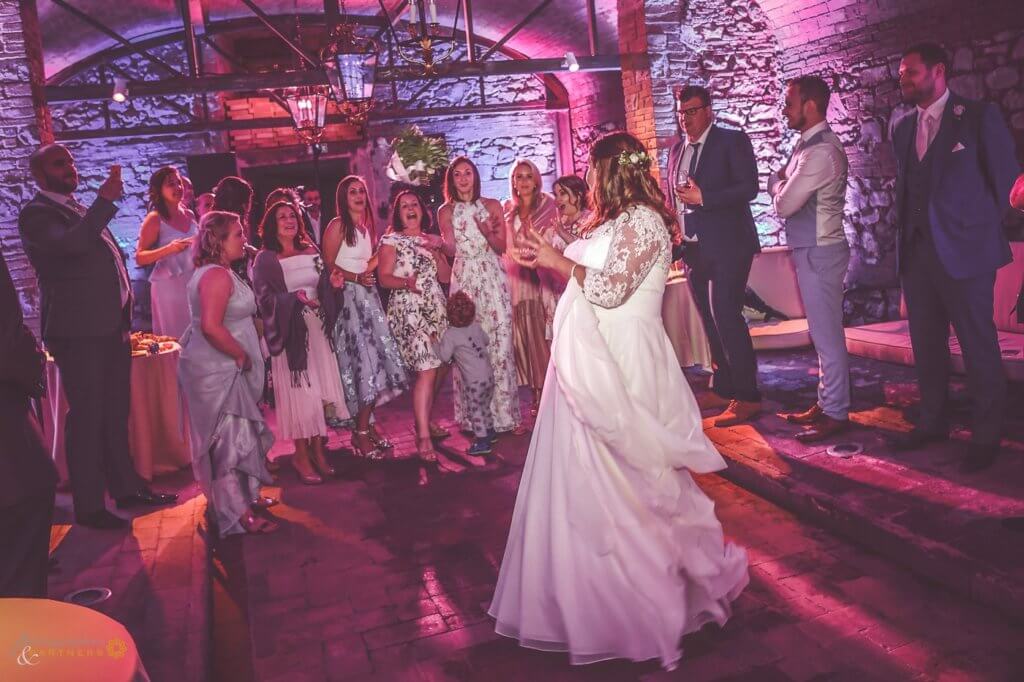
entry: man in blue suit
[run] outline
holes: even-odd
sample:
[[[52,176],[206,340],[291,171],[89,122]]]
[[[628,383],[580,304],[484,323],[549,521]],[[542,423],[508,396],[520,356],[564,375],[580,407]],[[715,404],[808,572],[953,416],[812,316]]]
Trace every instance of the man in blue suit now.
[[[921,396],[920,417],[912,432],[895,443],[899,449],[913,449],[948,438],[949,325],[953,326],[963,353],[972,404],[972,440],[961,468],[968,473],[988,468],[998,455],[1006,395],[1006,381],[993,316],[993,292],[996,270],[1011,260],[1011,253],[1002,226],[1007,198],[1019,170],[1013,140],[996,105],[970,100],[949,92],[946,82],[950,59],[942,47],[925,42],[907,49],[900,63],[899,80],[903,99],[915,109],[894,125],[892,138],[898,169],[895,193],[899,234],[899,266]]]
[[[682,256],[690,268],[689,281],[708,336],[715,369],[712,387],[717,400],[712,405],[727,408],[715,421],[715,426],[728,426],[752,419],[761,409],[761,399],[757,384],[757,363],[748,329],[742,314],[746,285],[754,254],[761,250],[750,206],[758,191],[758,168],[750,139],[742,131],[726,129],[713,124],[712,100],[709,92],[700,86],[688,86],[677,94],[677,119],[686,139],[677,141],[670,150],[667,185],[685,233]]]

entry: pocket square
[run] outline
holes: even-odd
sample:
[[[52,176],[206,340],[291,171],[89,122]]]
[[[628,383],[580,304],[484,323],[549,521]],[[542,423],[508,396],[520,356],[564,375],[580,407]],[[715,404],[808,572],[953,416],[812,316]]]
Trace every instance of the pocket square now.
[[[962,143],[958,142],[953,148],[952,151],[953,153],[961,151],[965,149],[966,148]]]

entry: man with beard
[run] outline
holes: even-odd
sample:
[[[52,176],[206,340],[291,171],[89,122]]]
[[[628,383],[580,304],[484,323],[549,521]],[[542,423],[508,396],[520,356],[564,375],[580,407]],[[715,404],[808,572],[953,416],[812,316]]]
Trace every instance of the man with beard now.
[[[307,228],[311,228],[311,237],[316,244],[320,244],[324,225],[322,221],[322,201],[320,192],[318,188],[314,186],[299,187],[301,199],[300,205],[307,220]]]
[[[921,398],[919,419],[911,432],[894,443],[898,449],[911,450],[948,438],[949,327],[952,323],[964,356],[969,391],[972,401],[972,439],[960,469],[969,474],[989,467],[997,457],[1003,422],[1007,385],[993,317],[993,288],[997,269],[1012,259],[1002,224],[1008,194],[1020,169],[1014,154],[1015,144],[997,107],[991,103],[969,100],[948,91],[949,55],[937,44],[923,43],[906,49],[899,66],[899,83],[904,101],[915,108],[894,125],[892,138],[897,164],[896,202],[899,237],[899,270],[908,312],[910,333]]]
[[[796,438],[804,442],[817,441],[845,430],[849,426],[848,414],[850,399],[849,363],[843,324],[844,282],[850,255],[843,227],[848,161],[841,142],[825,120],[831,92],[825,81],[813,75],[789,80],[786,92],[784,114],[788,127],[802,134],[788,163],[769,177],[768,187],[777,213],[785,222],[787,244],[791,247],[801,296],[805,308],[812,341],[819,358],[818,401],[806,411],[781,415],[790,422],[809,426]]]
[[[108,489],[120,508],[173,503],[177,496],[150,492],[135,471],[128,450],[128,425],[131,351],[129,337],[132,304],[130,284],[124,258],[107,226],[117,209],[113,202],[121,198],[123,191],[119,166],[113,166],[90,208],[79,203],[72,195],[78,187],[78,172],[69,150],[60,144],[43,145],[30,158],[30,168],[41,190],[19,214],[19,230],[26,255],[37,273],[41,295],[41,333],[57,364],[69,406],[66,427],[66,449],[76,520],[79,524],[96,528],[124,528],[129,524],[105,509],[104,490]]]

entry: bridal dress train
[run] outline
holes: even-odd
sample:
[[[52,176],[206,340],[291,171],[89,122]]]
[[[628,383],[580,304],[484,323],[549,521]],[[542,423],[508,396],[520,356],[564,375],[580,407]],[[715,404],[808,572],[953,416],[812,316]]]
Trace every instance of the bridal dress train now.
[[[496,631],[534,649],[568,652],[573,665],[618,658],[640,661],[658,658],[665,669],[673,669],[680,658],[680,638],[710,622],[724,624],[731,612],[730,604],[748,584],[746,551],[726,542],[712,502],[696,485],[690,474],[722,470],[727,465],[703,433],[699,408],[680,368],[661,319],[662,298],[670,263],[670,239],[661,217],[648,207],[635,207],[567,247],[565,255],[588,268],[583,288],[571,279],[555,313],[552,351],[539,412],[518,492],[504,556],[489,614],[496,619]]]

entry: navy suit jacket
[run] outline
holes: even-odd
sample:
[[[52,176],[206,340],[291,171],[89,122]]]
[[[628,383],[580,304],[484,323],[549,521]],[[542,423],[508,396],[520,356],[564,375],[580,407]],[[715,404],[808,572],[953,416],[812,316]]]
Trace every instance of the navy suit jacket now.
[[[100,234],[118,210],[114,204],[98,197],[87,211],[84,217],[38,193],[22,210],[19,216],[19,230],[26,255],[36,272],[41,292],[41,332],[43,338],[94,337],[114,334],[126,324],[126,313],[122,306],[118,271],[112,251]],[[130,296],[127,310],[131,310]]]
[[[992,103],[972,100],[950,93],[942,117],[939,129],[930,148],[933,154],[930,189],[929,218],[936,252],[945,270],[955,279],[964,279],[991,272],[1011,261],[1011,251],[1001,222],[1008,208],[1007,198],[1020,169],[1015,154],[1015,143],[997,106]],[[905,248],[910,229],[905,212],[906,172],[915,150],[918,113],[916,108],[895,124],[892,137],[898,169],[895,196],[901,250]]]
[[[702,190],[703,204],[685,217],[687,231],[696,235],[703,253],[721,257],[733,254],[745,256],[761,251],[750,203],[757,195],[759,187],[757,163],[749,137],[742,131],[723,128],[712,125],[700,154],[699,162],[692,177]],[[685,140],[678,140],[670,149],[668,166],[667,193],[674,208],[678,208],[674,187],[685,148]]]

